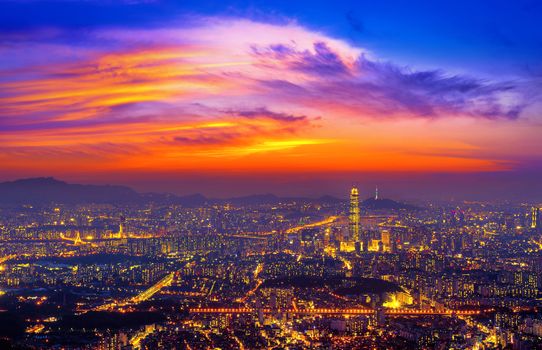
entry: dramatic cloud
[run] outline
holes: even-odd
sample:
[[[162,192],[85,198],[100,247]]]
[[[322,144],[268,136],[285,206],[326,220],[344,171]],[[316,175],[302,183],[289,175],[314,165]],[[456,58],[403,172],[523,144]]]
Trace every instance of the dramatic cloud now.
[[[311,80],[302,84],[294,96],[303,100],[318,96],[329,104],[341,105],[365,116],[381,117],[384,115],[409,113],[413,117],[438,117],[461,116],[515,119],[527,104],[520,88],[511,82],[489,82],[466,76],[452,75],[442,71],[414,71],[389,63],[384,63],[368,59],[364,54],[360,55],[355,62],[344,62],[338,53],[333,51],[323,42],[315,42],[312,50],[297,51],[294,46],[272,45],[264,49],[254,48],[255,54],[266,67],[281,64],[288,70],[300,71],[310,76]],[[287,95],[292,97],[291,89]],[[287,84],[292,82],[284,82],[287,89]]]
[[[119,167],[197,168],[204,167],[230,168],[241,165],[224,159],[248,158],[243,166],[279,168],[302,164],[294,157],[304,158],[308,168],[331,166],[344,169],[381,169],[389,166],[373,153],[381,141],[380,152],[404,159],[395,164],[409,170],[439,169],[490,170],[509,168],[515,164],[499,156],[499,150],[490,149],[492,140],[487,135],[483,143],[458,131],[441,152],[441,159],[432,152],[426,153],[417,141],[401,147],[393,136],[410,133],[413,140],[421,139],[419,121],[436,120],[447,122],[436,124],[435,136],[459,122],[478,123],[485,121],[504,123],[521,120],[523,111],[537,101],[539,96],[527,93],[520,80],[491,80],[448,73],[444,70],[413,70],[400,64],[379,60],[375,54],[293,23],[268,24],[236,19],[200,18],[197,23],[184,23],[180,27],[152,29],[107,29],[78,33],[77,42],[71,42],[69,33],[53,29],[10,36],[0,48],[4,70],[0,71],[0,99],[1,161],[13,167],[32,161],[46,165],[68,168],[79,158],[92,161],[88,167],[108,169]],[[370,122],[375,134],[384,125],[395,130],[377,141],[364,126]],[[345,154],[350,150],[359,155],[361,161],[353,163],[334,154]],[[210,162],[209,157],[223,159]]]

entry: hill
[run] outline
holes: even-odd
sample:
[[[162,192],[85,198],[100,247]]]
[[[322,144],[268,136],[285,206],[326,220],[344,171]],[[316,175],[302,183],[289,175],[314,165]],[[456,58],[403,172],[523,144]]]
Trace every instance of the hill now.
[[[376,199],[372,197],[365,200],[361,203],[361,207],[369,209],[378,210],[386,210],[384,209],[393,210],[415,210],[419,209],[418,207],[411,205],[403,203],[398,202],[390,199]]]
[[[89,185],[71,184],[48,177],[43,178],[32,178],[0,183],[0,203],[5,204],[17,204],[34,203],[38,204],[51,203],[64,203],[68,204],[83,203],[125,203],[140,200],[140,195],[129,187],[106,185]]]
[[[92,203],[115,204],[144,203],[156,203],[178,205],[193,207],[201,206],[205,204],[232,204],[237,206],[252,205],[261,205],[268,204],[273,205],[283,202],[299,201],[334,204],[342,202],[342,200],[329,196],[325,196],[316,199],[304,198],[283,198],[270,194],[259,194],[247,196],[223,199],[216,199],[208,198],[200,194],[195,194],[184,196],[179,196],[168,193],[140,193],[126,186],[110,185],[92,185],[72,184],[50,177],[38,177],[5,182],[0,183],[0,205],[7,206],[29,204],[35,205],[56,204],[79,204]]]

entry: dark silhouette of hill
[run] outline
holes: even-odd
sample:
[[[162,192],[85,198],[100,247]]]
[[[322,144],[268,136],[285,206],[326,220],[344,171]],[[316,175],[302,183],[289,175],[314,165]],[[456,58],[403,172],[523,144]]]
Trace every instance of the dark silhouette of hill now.
[[[253,195],[238,197],[223,199],[215,199],[211,201],[221,203],[228,203],[234,205],[251,205],[274,204],[280,202],[280,198],[272,194],[257,194]]]
[[[418,207],[411,205],[403,203],[398,202],[390,199],[376,199],[372,197],[365,200],[361,203],[361,207],[376,210],[385,210],[383,209],[400,210],[402,209],[407,210],[415,210],[419,209]]]
[[[53,203],[58,204],[77,204],[94,203],[113,204],[146,203],[153,202],[167,204],[175,204],[190,207],[200,206],[206,204],[230,204],[239,206],[252,205],[277,204],[281,202],[303,201],[334,204],[344,201],[331,196],[324,196],[318,199],[298,198],[282,198],[272,194],[261,194],[223,199],[211,199],[199,194],[180,196],[168,193],[140,193],[126,186],[110,185],[90,185],[72,184],[49,177],[23,179],[0,183],[0,205],[18,205],[29,204],[40,205]]]
[[[136,201],[140,199],[140,195],[132,189],[123,186],[101,185],[89,185],[71,184],[48,177],[46,178],[36,178],[24,179],[8,182],[0,183],[0,203],[7,204],[43,203],[49,203],[47,202],[72,204],[77,203],[123,203]]]
[[[147,193],[139,193],[129,187],[114,185],[91,185],[71,184],[49,177],[43,177],[41,178],[32,178],[0,183],[0,204],[7,205],[36,204],[47,204],[51,203],[68,204],[100,203],[107,204],[121,204],[134,203],[157,202],[186,205],[189,206],[200,205],[208,201],[205,197],[199,194],[182,197],[171,194]]]

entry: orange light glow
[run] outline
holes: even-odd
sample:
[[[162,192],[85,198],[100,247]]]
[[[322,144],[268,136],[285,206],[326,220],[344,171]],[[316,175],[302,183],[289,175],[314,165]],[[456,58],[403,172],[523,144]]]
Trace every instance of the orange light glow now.
[[[142,171],[177,172],[181,171],[270,173],[279,172],[478,172],[511,170],[517,166],[517,155],[526,149],[537,151],[538,130],[525,123],[506,124],[463,115],[445,109],[437,119],[429,120],[407,109],[381,111],[369,102],[359,104],[353,92],[343,91],[340,82],[329,94],[317,92],[321,84],[330,84],[327,78],[296,68],[303,55],[316,55],[315,43],[326,42],[325,49],[335,54],[349,73],[363,76],[364,70],[358,71],[357,58],[364,50],[294,25],[282,27],[242,21],[234,23],[218,23],[232,34],[224,41],[218,40],[211,30],[199,29],[189,33],[198,44],[169,43],[146,45],[140,43],[124,50],[92,53],[79,60],[27,67],[16,73],[4,71],[0,83],[0,113],[10,126],[0,133],[0,163],[14,173],[51,174],[58,176],[77,173],[90,174],[125,171]],[[282,36],[296,39],[299,46],[279,55],[268,48]],[[237,40],[247,32],[254,33],[253,43]],[[125,33],[104,33],[108,35],[124,37]]]

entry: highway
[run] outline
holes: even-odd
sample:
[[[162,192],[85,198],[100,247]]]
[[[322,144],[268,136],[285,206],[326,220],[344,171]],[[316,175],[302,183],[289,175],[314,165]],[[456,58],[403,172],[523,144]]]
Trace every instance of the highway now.
[[[330,216],[325,219],[320,221],[307,224],[291,227],[284,232],[288,234],[295,233],[303,229],[316,227],[328,225],[336,221],[340,216]],[[233,234],[225,235],[229,237],[243,238],[258,239],[262,239],[263,237],[273,235],[277,233],[277,231],[270,231],[266,232],[250,232]]]
[[[0,264],[4,264],[3,263],[8,261],[9,260],[17,258],[15,254],[10,254],[12,255],[8,255],[0,258]]]
[[[276,310],[268,308],[262,308],[262,312],[267,313],[282,312],[301,315],[373,315],[376,311],[372,309],[352,308],[348,309],[336,308],[295,309]],[[479,310],[445,310],[423,309],[384,309],[385,314],[391,316],[415,316],[440,315],[474,316],[483,313]],[[188,312],[195,314],[236,314],[253,313],[260,310],[249,308],[191,308]]]
[[[337,216],[332,216],[320,221],[308,224],[293,227],[284,231],[288,234],[295,233],[299,231],[307,228],[311,228],[320,226],[324,226],[332,223],[336,221],[339,217]]]
[[[120,237],[98,238],[93,238],[85,240],[81,237],[78,231],[75,237],[69,237],[63,234],[65,233],[60,233],[60,240],[53,239],[33,240],[20,240],[20,242],[43,242],[62,241],[66,241],[70,242],[75,245],[90,244],[95,244],[92,242],[107,241],[119,241],[127,238],[144,239],[155,238],[159,236],[151,235],[134,235],[130,234],[125,237]]]
[[[251,295],[252,295],[256,292],[263,282],[264,280],[260,278],[259,279],[259,275],[263,269],[264,264],[263,263],[259,263],[256,268],[253,275],[255,282],[255,286],[249,291],[248,291],[246,295],[242,298],[237,299],[238,303],[239,302],[245,303]]]
[[[153,285],[139,294],[127,300],[118,302],[112,302],[105,304],[100,305],[94,308],[93,311],[108,311],[123,307],[140,303],[149,299],[163,288],[170,285],[173,281],[175,272],[171,272],[157,282]]]
[[[147,300],[162,289],[163,288],[167,286],[171,285],[172,282],[174,278],[174,272],[171,272],[152,286],[146,290],[131,299],[131,303],[136,303],[136,304]]]

